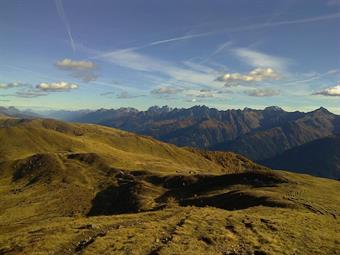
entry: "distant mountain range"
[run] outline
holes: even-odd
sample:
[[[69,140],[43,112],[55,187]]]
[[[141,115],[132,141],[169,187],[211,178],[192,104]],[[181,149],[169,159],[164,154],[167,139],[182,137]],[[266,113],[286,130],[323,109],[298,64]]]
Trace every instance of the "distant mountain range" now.
[[[24,118],[34,118],[39,117],[39,115],[30,111],[21,111],[18,109],[12,106],[10,107],[4,107],[0,106],[0,117],[7,117]]]
[[[250,159],[276,168],[293,169],[297,171],[304,171],[316,175],[334,178],[340,178],[340,166],[335,164],[332,174],[325,166],[328,164],[326,158],[320,160],[320,164],[306,168],[300,168],[301,164],[294,164],[287,158],[285,159],[291,163],[290,165],[271,164],[284,153],[307,143],[340,134],[340,116],[332,113],[322,107],[310,112],[288,112],[274,105],[261,110],[246,108],[242,110],[227,110],[223,111],[203,106],[196,106],[186,109],[154,106],[145,111],[140,111],[134,108],[127,108],[72,111],[49,111],[46,117],[75,122],[99,124],[153,137],[159,140],[181,146],[186,146],[219,151],[232,151],[243,155]],[[300,153],[304,156],[304,149],[298,150],[293,154]],[[316,147],[314,149],[317,153],[320,148]]]
[[[316,140],[335,135],[340,133],[340,116],[332,113],[322,107],[310,112],[288,112],[276,106],[267,107],[263,110],[258,110],[247,108],[240,110],[230,110],[222,111],[204,106],[195,106],[188,109],[172,109],[166,106],[160,107],[154,106],[145,111],[140,111],[134,108],[104,109],[93,111],[60,112],[55,112],[50,115],[55,118],[69,121],[100,124],[154,137],[154,138],[180,146],[187,146],[220,151],[232,151],[243,155],[253,160],[276,167],[281,168],[280,164],[271,164],[271,162],[277,162],[275,158],[287,151]],[[316,175],[335,178],[340,178],[340,167],[336,166],[331,174],[324,166],[328,164],[325,159],[325,163],[317,165],[300,169],[301,164],[294,164],[287,158],[285,160],[291,164],[282,167],[298,171],[309,170],[308,172]],[[318,152],[317,146],[314,150]],[[301,153],[305,155],[302,148]]]

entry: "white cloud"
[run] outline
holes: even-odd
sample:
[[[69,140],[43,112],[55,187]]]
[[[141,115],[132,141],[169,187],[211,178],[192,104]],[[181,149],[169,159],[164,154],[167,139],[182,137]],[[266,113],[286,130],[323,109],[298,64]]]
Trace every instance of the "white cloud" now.
[[[257,82],[265,80],[276,80],[280,78],[279,74],[273,69],[271,68],[256,68],[246,74],[234,73],[227,73],[217,78],[217,81],[220,81],[225,82],[225,86],[228,87],[242,85],[246,82]]]
[[[74,60],[65,58],[65,59],[57,61],[55,65],[58,69],[70,72],[72,76],[80,79],[85,82],[95,81],[96,80],[98,76],[94,72],[96,68],[96,64],[95,63],[91,61],[79,60]]]
[[[259,97],[269,97],[276,96],[280,95],[280,91],[276,89],[266,88],[262,89],[256,89],[244,91],[244,93],[248,95],[248,96]]]
[[[337,86],[327,88],[321,91],[314,93],[312,94],[315,95],[332,96],[340,96],[340,85],[335,85]]]
[[[69,91],[74,89],[78,89],[76,88],[80,87],[76,84],[66,82],[62,82],[48,83],[44,82],[36,85],[36,89],[43,91],[50,92],[58,92]]]
[[[287,67],[289,61],[286,59],[280,57],[274,56],[257,51],[252,50],[244,48],[238,48],[233,50],[234,55],[235,54],[243,61],[247,64],[254,67],[269,67],[273,68],[277,70],[285,70]]]
[[[59,68],[63,70],[88,70],[93,69],[97,66],[96,65],[94,62],[90,61],[78,60],[74,60],[66,58],[65,59],[57,61],[55,65]]]
[[[25,85],[25,84],[17,82],[11,82],[7,83],[0,83],[0,89],[7,89],[20,87]]]

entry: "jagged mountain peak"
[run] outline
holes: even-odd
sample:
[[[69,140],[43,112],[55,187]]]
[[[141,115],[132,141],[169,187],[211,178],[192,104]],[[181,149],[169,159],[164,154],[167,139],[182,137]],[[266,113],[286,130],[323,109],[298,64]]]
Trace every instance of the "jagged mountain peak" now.
[[[311,112],[317,113],[330,114],[334,115],[332,114],[334,113],[332,113],[327,109],[323,107],[319,107],[319,108]]]
[[[267,107],[263,110],[266,111],[275,111],[275,112],[279,111],[283,112],[284,111],[281,107],[277,106],[270,106],[268,107]]]
[[[166,113],[172,111],[173,109],[167,105],[161,106],[154,105],[156,106],[152,106],[148,108],[146,112],[162,113]]]

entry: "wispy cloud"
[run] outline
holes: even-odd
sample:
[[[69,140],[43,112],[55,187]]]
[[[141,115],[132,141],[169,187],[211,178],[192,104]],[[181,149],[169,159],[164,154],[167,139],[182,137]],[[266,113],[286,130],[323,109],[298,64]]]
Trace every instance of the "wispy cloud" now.
[[[13,96],[17,97],[26,98],[34,98],[43,96],[47,96],[48,94],[44,92],[39,91],[32,89],[28,89],[30,90],[17,91]]]
[[[298,78],[291,80],[285,83],[285,87],[287,85],[292,85],[294,86],[298,84],[304,84],[309,83],[313,81],[325,79],[328,80],[333,77],[337,74],[340,73],[340,70],[336,69],[332,69],[322,73],[314,73],[316,72],[306,74],[302,74],[303,78],[299,77],[302,75],[300,74]]]
[[[209,55],[203,59],[200,63],[204,63],[208,61],[213,58],[213,57],[218,55],[224,51],[232,46],[233,42],[232,41],[229,41],[225,42],[217,46],[215,50]]]
[[[206,88],[202,88],[200,89],[188,89],[183,92],[183,93],[185,96],[198,101],[203,101],[211,99],[217,100],[220,99],[226,99],[228,96],[234,92],[226,90],[219,89],[215,89],[211,88],[212,89]]]
[[[15,88],[19,89],[17,90],[12,94],[0,95],[0,96],[11,97],[30,98],[40,97],[41,96],[45,96],[49,94],[45,92],[47,91],[42,91],[36,88],[29,84],[17,83],[8,83],[6,84],[0,84],[0,88]]]
[[[116,95],[116,98],[119,99],[131,99],[145,96],[143,95],[134,95],[130,93],[127,91],[121,91],[120,93]]]
[[[172,42],[186,40],[195,38],[200,37],[207,36],[213,34],[210,32],[206,32],[204,33],[192,34],[181,36],[170,38],[162,40],[155,41],[145,45],[144,47],[160,45],[161,44],[166,44]]]
[[[196,98],[193,98],[189,99],[185,99],[182,101],[189,103],[196,103],[194,104],[202,102],[202,100]]]
[[[255,67],[263,67],[261,68],[269,67],[273,68],[277,70],[284,70],[288,67],[289,60],[281,57],[274,56],[257,51],[248,49],[246,48],[239,48],[232,50],[232,52],[248,65]]]
[[[214,85],[218,86],[218,83],[214,82],[217,73],[210,73],[211,69],[206,66],[207,71],[197,70],[198,66],[192,67],[194,66],[189,67],[188,63],[180,65],[181,64],[176,64],[139,53],[135,51],[125,50],[117,50],[98,55],[94,58],[109,62],[118,66],[134,70],[148,73],[152,73],[160,75],[165,76],[169,79],[180,81],[192,84],[210,85]],[[205,67],[202,65],[198,68],[201,69]]]
[[[23,67],[15,66],[6,64],[4,65],[0,65],[6,68],[12,69],[18,71],[20,71],[22,73],[28,73],[32,74],[36,77],[38,77],[42,79],[49,79],[54,78],[52,79],[57,79],[57,78],[50,75],[47,75],[41,72],[34,71],[26,68],[27,67]]]
[[[217,94],[215,92],[211,90],[202,89],[200,90],[189,90],[186,92],[186,96],[198,98],[214,98]]]
[[[92,83],[92,84],[101,86],[111,88],[122,90],[128,90],[136,92],[140,92],[142,91],[141,89],[129,86],[126,84],[122,84],[115,81],[101,81],[97,80],[93,82]],[[105,91],[104,93],[106,93]]]
[[[0,97],[0,101],[3,102],[8,102],[11,101],[7,98],[12,95],[5,94],[7,95],[1,94]]]
[[[248,90],[244,91],[245,94],[249,96],[256,97],[271,97],[280,95],[280,90],[271,88],[264,88],[262,89],[258,89]]]
[[[167,63],[163,61],[152,58],[134,51],[123,49],[125,50],[118,50],[98,55],[96,58],[106,61],[110,62],[119,66],[139,71],[155,71],[160,69],[164,66],[167,66]]]
[[[331,6],[337,5],[340,5],[340,0],[330,0],[326,3]]]
[[[166,44],[178,41],[196,39],[200,37],[204,37],[219,33],[225,32],[246,31],[244,30],[256,29],[302,23],[307,23],[330,20],[340,18],[340,13],[333,13],[335,14],[310,17],[301,19],[277,21],[272,21],[244,26],[226,28],[207,32],[180,36],[156,40],[139,46],[105,52],[100,52],[90,49],[86,49],[88,53],[93,54],[95,59],[108,62],[118,66],[152,75],[158,76],[163,80],[166,85],[166,80],[174,80],[186,85],[195,87],[204,86],[217,88],[221,87],[220,83],[221,79],[216,80],[216,77],[220,76],[221,72],[215,70],[211,71],[212,68],[202,62],[196,62],[185,61],[181,63],[175,63],[156,58],[150,55],[141,53],[139,50],[148,47]],[[235,48],[231,50],[237,57],[248,65],[254,67],[253,73],[230,73],[232,77],[222,81],[228,86],[242,82],[248,86],[252,83],[250,81],[255,82],[269,80],[277,80],[287,69],[290,63],[290,59],[275,56],[251,49],[245,48]],[[229,42],[220,45],[213,54],[218,54],[231,47],[233,43]]]
[[[214,73],[216,73],[216,71],[215,69],[210,67],[206,65],[201,63],[198,63],[191,61],[186,60],[188,61],[183,61],[183,64],[190,69],[196,71],[203,73],[209,74]]]
[[[179,93],[179,92],[183,90],[176,87],[167,86],[156,88],[150,91],[151,94],[160,95],[171,95]]]
[[[298,24],[311,23],[332,20],[340,18],[340,12],[331,14],[309,17],[299,19],[276,21],[270,21],[263,23],[257,23],[243,26],[226,28],[222,29],[214,30],[207,32],[198,33],[180,36],[162,39],[163,40],[158,40],[139,46],[129,48],[126,50],[132,51],[159,45],[185,40],[188,40],[196,38],[205,37],[226,32],[238,32],[252,30],[258,30],[270,27],[274,27],[290,25]],[[337,4],[338,0],[331,1],[331,3]]]
[[[106,92],[100,93],[100,96],[111,96],[116,94],[116,92],[112,91],[108,91]]]
[[[113,91],[109,91],[101,93],[100,95],[106,97],[112,98],[114,96],[118,99],[130,99],[135,98],[142,97],[145,95],[141,95],[133,94],[132,93],[125,90],[124,90],[120,92]]]
[[[0,83],[0,89],[4,89],[17,88],[21,87],[26,85],[26,84],[18,82],[9,82],[7,83]]]
[[[70,44],[73,51],[74,53],[76,49],[72,34],[70,26],[66,15],[64,9],[63,5],[62,0],[55,0],[57,11],[60,18],[64,24],[66,29],[67,34],[69,38]]]
[[[340,18],[340,12],[339,12],[331,14],[318,16],[304,18],[291,20],[274,21],[265,23],[261,23],[245,26],[239,27],[233,28],[235,29],[230,30],[230,32],[253,30],[261,29],[269,27],[273,27],[298,24],[309,23],[331,20]]]

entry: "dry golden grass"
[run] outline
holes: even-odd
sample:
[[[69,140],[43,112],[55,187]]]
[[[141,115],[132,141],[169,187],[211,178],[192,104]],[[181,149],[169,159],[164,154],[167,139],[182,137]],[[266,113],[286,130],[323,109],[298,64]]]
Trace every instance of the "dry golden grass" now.
[[[152,139],[113,129],[92,125],[69,124],[50,120],[33,120],[1,119],[0,127],[0,254],[200,254],[339,254],[340,241],[340,185],[338,181],[266,169],[236,154],[201,152],[169,145]]]

